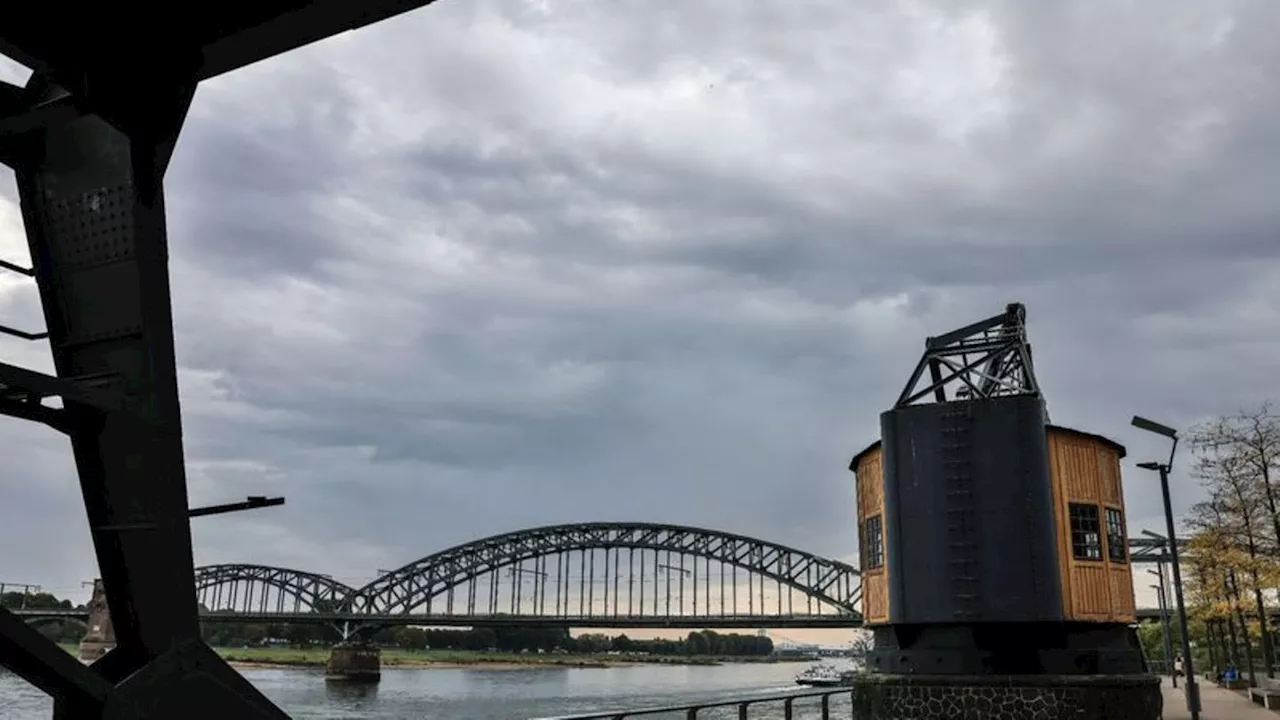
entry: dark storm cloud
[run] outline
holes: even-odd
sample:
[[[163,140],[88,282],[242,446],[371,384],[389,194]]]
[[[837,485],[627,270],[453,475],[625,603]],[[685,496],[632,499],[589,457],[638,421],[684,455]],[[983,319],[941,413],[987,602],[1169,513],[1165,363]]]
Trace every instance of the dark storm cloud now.
[[[1180,426],[1265,397],[1277,344],[1276,173],[1280,13],[1265,3],[977,3],[902,2],[899,6],[707,1],[656,8],[641,2],[448,2],[239,71],[201,88],[173,162],[168,185],[178,345],[193,503],[264,492],[288,495],[286,507],[197,526],[199,562],[248,560],[306,567],[363,583],[374,571],[483,535],[547,523],[611,518],[676,522],[737,531],[840,557],[855,552],[849,457],[876,437],[878,413],[892,403],[928,337],[998,312],[1012,299],[1028,303],[1038,369],[1054,421],[1114,436],[1142,460],[1164,450],[1126,426],[1134,411]],[[49,486],[74,490],[55,438],[37,446],[22,435],[34,474],[62,484],[3,482],[12,508],[53,507]],[[1157,527],[1158,502],[1144,474],[1127,471],[1132,527]],[[29,289],[2,285],[0,309],[39,318]],[[22,247],[16,213],[6,211],[2,250]],[[1179,474],[1175,491],[1183,508],[1194,499],[1194,480]],[[23,576],[53,571],[6,557]],[[75,504],[55,520],[79,527]]]

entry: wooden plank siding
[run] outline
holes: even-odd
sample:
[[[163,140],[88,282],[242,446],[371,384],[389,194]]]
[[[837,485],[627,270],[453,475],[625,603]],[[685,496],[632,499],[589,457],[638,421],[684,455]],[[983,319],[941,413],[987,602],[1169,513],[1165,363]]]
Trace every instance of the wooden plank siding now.
[[[877,446],[860,456],[855,473],[859,538],[859,549],[862,569],[862,610],[865,625],[883,624],[889,622],[889,603],[887,569],[887,542],[882,541],[885,563],[874,569],[865,569],[865,549],[862,545],[864,541],[862,530],[866,519],[877,515],[881,518],[882,538],[887,539],[887,521],[885,514],[882,454],[881,447]]]
[[[1121,544],[1126,562],[1111,560],[1107,526],[1107,508],[1120,511],[1122,529],[1124,525],[1124,505],[1120,474],[1121,449],[1099,437],[1051,426],[1048,431],[1050,472],[1054,496],[1060,569],[1063,587],[1064,616],[1069,620],[1100,622],[1136,622],[1136,617],[1130,565],[1127,561],[1127,547]],[[1073,553],[1071,523],[1069,507],[1073,503],[1089,504],[1098,509],[1101,559],[1077,559]]]

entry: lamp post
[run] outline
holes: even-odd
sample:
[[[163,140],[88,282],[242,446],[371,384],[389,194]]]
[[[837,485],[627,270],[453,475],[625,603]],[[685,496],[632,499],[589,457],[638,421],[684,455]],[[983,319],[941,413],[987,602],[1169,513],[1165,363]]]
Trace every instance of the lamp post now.
[[[1163,599],[1162,614],[1162,619],[1166,641],[1165,645],[1170,658],[1172,654],[1172,638],[1169,619],[1172,614],[1168,577],[1165,571],[1165,562],[1161,560],[1156,563],[1157,571],[1147,571],[1158,576]],[[1165,536],[1143,529],[1142,533],[1162,543],[1161,552],[1167,553],[1168,540]],[[1177,678],[1171,666],[1169,670],[1173,686],[1177,688]]]
[[[1172,639],[1170,631],[1170,624],[1168,604],[1162,570],[1159,572],[1148,570],[1148,572],[1159,577],[1159,584],[1150,586],[1157,590],[1158,603],[1161,615],[1164,654],[1166,669],[1175,687],[1177,686],[1176,675],[1173,670],[1172,661]]]
[[[1166,563],[1163,555],[1156,563],[1157,569],[1160,576],[1160,583],[1164,589],[1164,593],[1166,600],[1166,607],[1169,613],[1172,614],[1170,598],[1169,573],[1166,572]],[[1167,537],[1145,529],[1141,533],[1163,543],[1166,547],[1168,543]],[[1163,548],[1167,552],[1167,547]]]
[[[1187,706],[1192,720],[1199,720],[1200,702],[1189,638],[1183,592],[1176,533],[1171,505],[1168,477],[1178,440],[1177,431],[1170,427],[1136,415],[1130,421],[1134,427],[1169,438],[1172,442],[1169,461],[1163,464],[1152,462],[1138,463],[1138,467],[1159,472],[1167,531],[1165,546],[1169,551],[1172,568],[1174,592],[1178,610],[1184,668],[1186,673],[1185,685]]]

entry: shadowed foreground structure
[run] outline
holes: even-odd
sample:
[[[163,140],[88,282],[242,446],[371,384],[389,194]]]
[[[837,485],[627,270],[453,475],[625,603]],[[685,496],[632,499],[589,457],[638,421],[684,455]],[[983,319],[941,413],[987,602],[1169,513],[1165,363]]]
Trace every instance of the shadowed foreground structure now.
[[[0,52],[34,70],[26,88],[0,83],[0,160],[15,170],[33,267],[25,269],[7,261],[0,267],[32,277],[39,289],[46,329],[0,328],[16,341],[48,340],[57,377],[0,364],[0,413],[47,424],[70,438],[117,646],[86,668],[9,612],[0,611],[0,663],[55,697],[55,717],[285,717],[280,711],[201,642],[196,601],[171,316],[163,177],[198,82],[314,41],[426,5],[430,0],[266,0],[255,4],[147,5],[110,2],[84,4],[50,0],[7,13],[0,31]],[[61,407],[44,403],[48,398],[61,398]]]

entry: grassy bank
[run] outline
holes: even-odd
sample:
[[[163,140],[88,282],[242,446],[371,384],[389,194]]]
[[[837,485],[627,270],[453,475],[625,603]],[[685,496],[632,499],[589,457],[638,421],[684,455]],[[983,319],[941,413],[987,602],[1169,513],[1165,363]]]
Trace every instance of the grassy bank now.
[[[454,650],[429,650],[417,651],[394,648],[383,648],[381,657],[382,667],[477,667],[514,669],[552,666],[601,668],[642,664],[712,665],[733,662],[778,662],[774,658],[688,656],[631,656],[615,655],[527,654]],[[329,656],[329,647],[318,646],[311,648],[216,648],[217,652],[229,662],[246,665],[287,666],[324,666]]]

